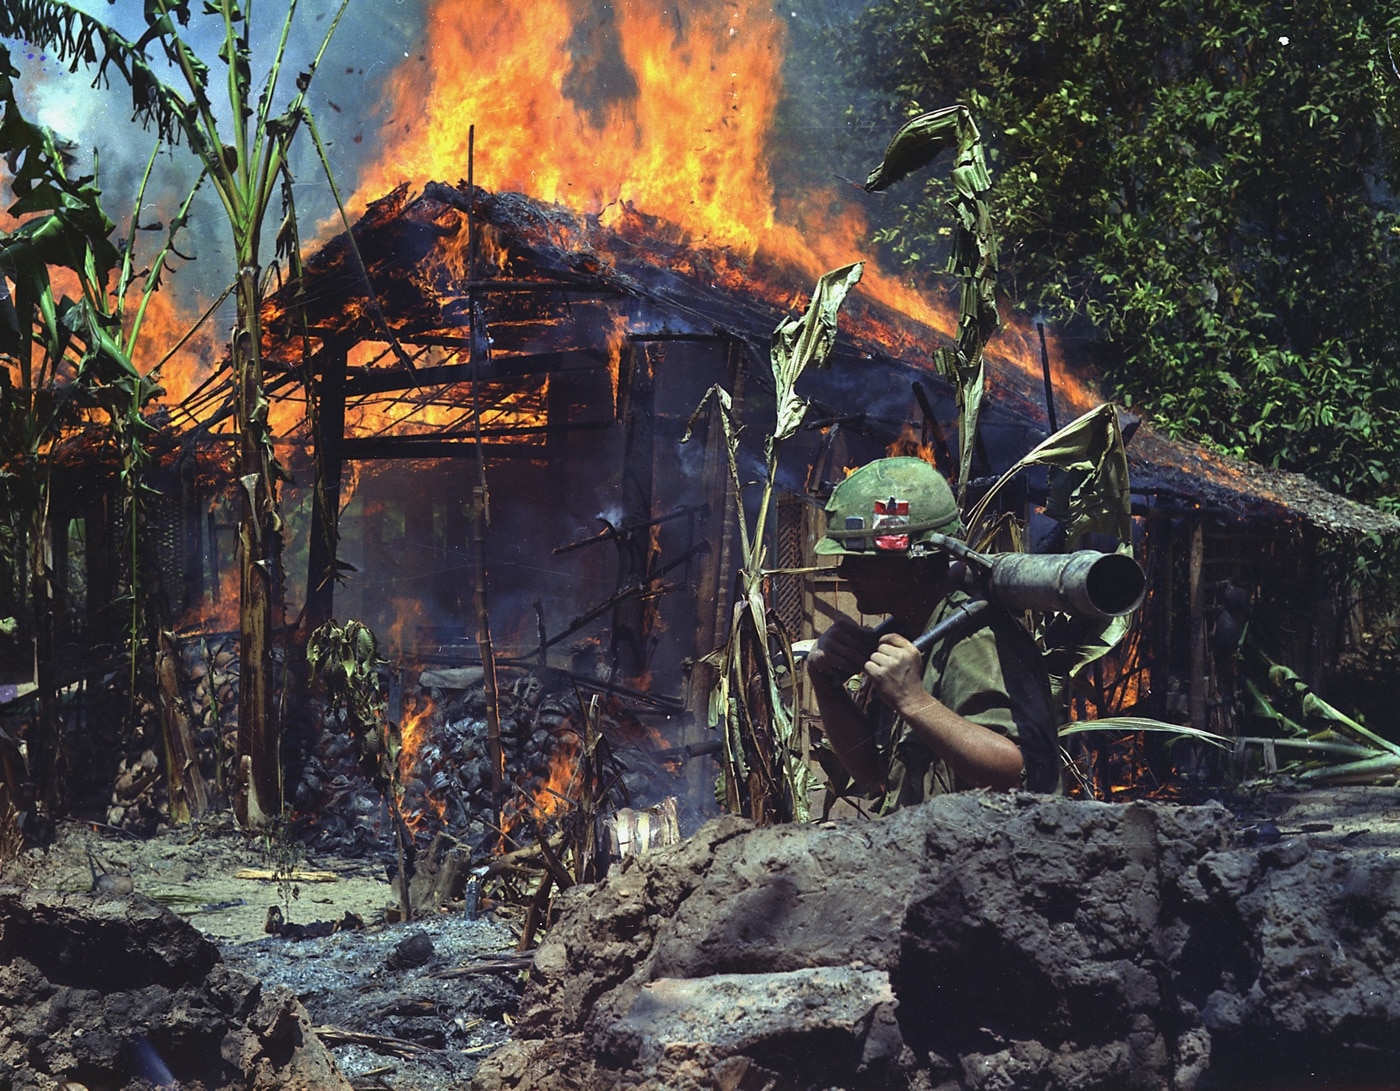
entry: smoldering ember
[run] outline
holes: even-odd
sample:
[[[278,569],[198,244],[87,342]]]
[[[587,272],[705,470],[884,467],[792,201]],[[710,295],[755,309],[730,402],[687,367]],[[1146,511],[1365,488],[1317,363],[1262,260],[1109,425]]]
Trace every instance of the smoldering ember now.
[[[596,212],[477,183],[474,134],[449,181],[377,177],[352,224],[244,301],[231,347],[171,350],[158,399],[135,370],[101,382],[32,454],[44,466],[0,590],[0,863],[0,1084],[5,1089],[722,1089],[726,1091],[1102,1091],[1390,1087],[1400,1066],[1400,744],[1394,734],[1393,617],[1359,590],[1349,558],[1400,539],[1400,519],[1328,492],[1306,478],[1170,439],[1102,395],[1092,370],[1043,330],[998,318],[981,138],[963,107],[911,121],[866,183],[872,192],[956,155],[953,300],[934,303],[894,277],[778,228],[755,245],[684,220],[663,201],[615,200]],[[864,614],[840,555],[929,545],[966,599],[950,642],[1009,625],[1050,677],[1061,777],[1047,790],[967,788],[894,809],[852,783],[821,710],[878,689],[879,664],[841,684],[820,668],[843,624],[890,636],[902,602]],[[847,519],[838,492],[860,466],[902,456],[948,480],[956,509],[932,538],[899,495]],[[64,386],[86,336],[76,327],[57,347]],[[49,402],[9,371],[36,416]]]

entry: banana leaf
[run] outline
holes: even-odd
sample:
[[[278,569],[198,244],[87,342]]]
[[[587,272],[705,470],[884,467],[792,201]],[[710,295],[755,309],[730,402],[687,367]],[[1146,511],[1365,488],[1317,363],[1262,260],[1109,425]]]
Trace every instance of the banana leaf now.
[[[1003,474],[966,517],[969,542],[976,546],[990,540],[996,528],[995,499],[998,493],[1029,466],[1048,466],[1050,491],[1045,513],[1063,522],[1067,542],[1088,531],[1106,534],[1118,539],[1117,551],[1131,554],[1131,493],[1126,453],[1116,407],[1107,402],[1076,419],[1040,443]],[[1079,644],[1070,650],[1068,674],[1072,677],[1119,645],[1131,627],[1131,616],[1104,619],[1094,624],[1083,618],[1078,633]]]
[[[936,355],[939,367],[957,389],[960,420],[960,483],[964,489],[969,480],[985,380],[983,349],[1000,324],[995,301],[997,270],[997,242],[990,215],[990,179],[978,130],[967,107],[958,105],[918,115],[900,128],[892,139],[880,164],[870,172],[864,187],[870,192],[881,191],[929,164],[948,147],[956,148],[952,177],[954,195],[947,204],[954,220],[953,244],[946,270],[962,279],[957,350],[942,349]]]
[[[1068,541],[1088,532],[1109,534],[1121,544],[1131,543],[1131,495],[1127,457],[1116,406],[1106,402],[1073,421],[1043,441],[1007,470],[968,514],[969,539],[975,541],[999,491],[1029,466],[1047,466],[1050,471],[1046,515],[1063,522]]]
[[[776,425],[767,445],[768,450],[795,434],[805,414],[807,402],[793,391],[797,380],[809,365],[824,366],[835,341],[838,313],[852,287],[859,281],[863,272],[863,263],[854,263],[829,272],[819,278],[807,311],[801,318],[786,318],[775,330],[771,350],[771,366],[777,393]]]
[[[681,442],[690,440],[698,417],[712,404],[723,434],[738,519],[744,562],[737,576],[735,602],[725,645],[703,659],[717,671],[708,706],[710,728],[723,727],[723,759],[716,797],[726,807],[763,823],[810,818],[809,794],[816,781],[806,763],[795,714],[783,692],[772,649],[774,640],[781,642],[789,672],[793,662],[790,644],[768,612],[764,596],[765,526],[771,507],[781,445],[797,431],[806,410],[806,401],[795,393],[796,382],[808,366],[823,367],[835,342],[838,312],[864,268],[857,263],[832,270],[819,279],[804,317],[782,321],[775,331],[770,352],[777,397],[774,428],[765,443],[766,475],[755,524],[751,529],[745,516],[738,467],[739,426],[732,417],[732,398],[720,385],[710,387],[692,414]]]
[[[1175,724],[1144,717],[1124,716],[1072,722],[1059,728],[1058,734],[1061,739],[1079,734],[1104,731],[1123,732],[1148,732],[1169,734],[1181,738],[1198,740],[1223,749],[1232,749],[1233,740],[1209,731],[1179,724]]]

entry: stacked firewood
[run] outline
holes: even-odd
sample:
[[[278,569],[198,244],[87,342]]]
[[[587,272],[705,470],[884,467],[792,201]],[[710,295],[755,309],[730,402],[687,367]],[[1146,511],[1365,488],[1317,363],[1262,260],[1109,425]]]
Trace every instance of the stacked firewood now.
[[[169,819],[168,798],[160,761],[154,749],[148,748],[120,759],[111,794],[107,815],[108,824],[134,833],[147,834],[154,832]]]
[[[475,847],[499,841],[501,822],[512,837],[531,844],[539,831],[549,832],[577,804],[581,786],[579,764],[584,732],[579,692],[572,677],[564,672],[539,669],[501,677],[498,697],[502,762],[500,798],[496,800],[491,766],[486,692],[477,672],[429,671],[422,674],[418,693],[409,699],[431,703],[430,728],[404,781],[404,812],[421,816],[420,830],[428,836],[444,827]],[[647,732],[619,701],[598,704],[598,731],[609,743],[608,794],[622,804],[655,802],[676,791],[674,771],[651,755],[655,748]],[[457,681],[465,688],[448,688]]]
[[[208,795],[209,804],[221,805],[223,787],[231,782],[233,757],[236,749],[237,722],[238,636],[234,634],[170,638],[176,653],[177,670],[165,683],[175,691],[140,701],[127,728],[108,803],[107,824],[142,835],[152,834],[171,820],[160,700],[174,701],[189,722],[200,778],[214,789]]]

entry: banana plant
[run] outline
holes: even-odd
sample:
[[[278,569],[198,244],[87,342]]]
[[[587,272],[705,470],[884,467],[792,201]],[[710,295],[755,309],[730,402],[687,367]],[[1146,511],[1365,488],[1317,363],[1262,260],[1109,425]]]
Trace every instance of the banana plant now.
[[[327,716],[350,732],[357,761],[365,775],[387,801],[394,830],[399,861],[399,882],[400,910],[404,921],[412,918],[406,867],[408,842],[402,811],[404,789],[400,772],[402,741],[398,726],[388,718],[388,708],[380,678],[380,670],[388,664],[379,654],[377,639],[369,627],[354,619],[340,625],[332,619],[311,632],[306,651],[309,670],[325,691]]]
[[[245,829],[261,829],[281,815],[280,728],[274,698],[272,642],[281,571],[278,489],[281,472],[274,456],[263,376],[262,302],[265,294],[264,243],[269,214],[280,199],[283,214],[276,240],[295,272],[295,215],[288,158],[294,140],[309,118],[306,93],[349,2],[341,0],[311,61],[297,74],[284,104],[278,105],[288,46],[295,31],[298,0],[289,0],[264,82],[254,89],[250,4],[247,0],[206,0],[193,16],[190,0],[145,0],[145,30],[135,42],[73,5],[55,0],[9,0],[0,10],[0,37],[19,37],[44,47],[62,63],[94,65],[98,81],[116,74],[131,87],[134,114],[169,141],[185,144],[198,161],[226,216],[233,243],[232,281],[236,315],[230,346],[235,393],[234,418],[238,438],[236,473],[243,494],[239,528],[241,661],[236,816]],[[193,17],[212,27],[220,42],[213,65],[194,48]],[[164,79],[156,65],[165,66],[175,75]]]
[[[953,243],[946,270],[959,278],[961,285],[957,346],[938,349],[934,355],[939,367],[957,390],[960,425],[959,501],[966,498],[985,382],[984,348],[1001,324],[995,302],[998,245],[990,214],[991,184],[979,132],[969,110],[961,104],[918,115],[900,128],[891,140],[880,164],[869,173],[864,189],[875,192],[883,190],[930,163],[948,147],[956,149],[952,177],[954,194],[947,204],[954,220]]]
[[[1241,736],[1235,741],[1238,749],[1257,749],[1263,753],[1267,772],[1290,772],[1303,784],[1368,783],[1400,775],[1400,744],[1381,736],[1317,695],[1293,670],[1257,654],[1263,668],[1262,684],[1252,679],[1245,683],[1252,716],[1271,721],[1280,733],[1277,737]],[[1278,750],[1295,751],[1298,757],[1280,766],[1278,762]]]
[[[157,287],[166,252],[153,262],[139,291],[136,316],[127,316],[127,300],[136,279],[133,263],[134,235],[121,247],[111,238],[116,227],[102,208],[96,176],[73,176],[67,156],[50,131],[27,120],[16,98],[17,71],[6,48],[0,44],[0,151],[12,168],[10,188],[16,200],[7,208],[16,225],[0,233],[0,362],[7,366],[0,370],[0,488],[7,512],[22,522],[14,541],[22,544],[35,649],[38,715],[29,764],[39,805],[51,812],[62,804],[64,766],[54,643],[57,588],[54,582],[50,519],[55,448],[70,431],[102,419],[118,455],[127,525],[136,528],[148,426],[140,413],[156,392],[155,385],[138,373],[131,358],[145,305]],[[139,598],[139,572],[133,558],[126,575],[133,606]],[[64,294],[55,284],[54,270],[66,270],[65,284],[77,284],[77,298]]]
[[[723,727],[722,774],[717,794],[726,808],[762,823],[810,819],[809,793],[816,783],[803,754],[794,711],[783,695],[772,645],[779,642],[790,678],[794,661],[789,639],[767,609],[764,595],[766,534],[781,447],[799,430],[808,402],[794,390],[807,366],[824,366],[834,345],[839,310],[864,271],[859,262],[828,272],[819,279],[804,316],[784,319],[775,330],[769,356],[776,389],[775,424],[765,443],[765,476],[753,528],[749,527],[743,504],[743,487],[738,468],[738,426],[733,418],[730,394],[718,385],[711,387],[693,413],[682,442],[688,441],[698,417],[712,404],[724,434],[744,561],[737,575],[727,642],[705,660],[717,672],[709,706],[710,727]]]

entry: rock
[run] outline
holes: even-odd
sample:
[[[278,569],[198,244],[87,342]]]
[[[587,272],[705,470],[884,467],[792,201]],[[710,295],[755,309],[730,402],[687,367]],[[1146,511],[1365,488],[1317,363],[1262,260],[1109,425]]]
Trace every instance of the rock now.
[[[1287,1086],[1302,1072],[1335,1086],[1387,1085],[1400,1021],[1400,995],[1389,983],[1400,952],[1400,862],[1382,849],[1353,851],[1340,839],[1321,849],[1286,834],[1266,845],[1236,843],[1233,816],[1221,805],[1103,804],[1012,794],[967,793],[939,799],[881,821],[756,828],[733,817],[713,821],[680,846],[633,859],[601,883],[572,889],[561,901],[565,911],[536,954],[514,1041],[481,1063],[473,1088],[793,1088],[1104,1091]]]
[[[386,960],[386,967],[391,970],[399,970],[424,966],[433,958],[435,948],[432,939],[424,932],[418,931],[400,941]]]
[[[189,924],[164,907],[137,894],[119,900],[95,895],[67,895],[62,905],[44,904],[34,893],[0,889],[0,1085],[19,1091],[35,1091],[71,1081],[106,1088],[137,1089],[176,1081],[182,1086],[259,1091],[348,1091],[350,1086],[313,1032],[306,1010],[287,989],[263,989],[257,981],[224,967],[217,948]]]
[[[419,677],[419,686],[425,690],[435,689],[457,691],[468,690],[481,684],[484,676],[482,667],[468,667],[466,668],[442,668],[423,671]]]

